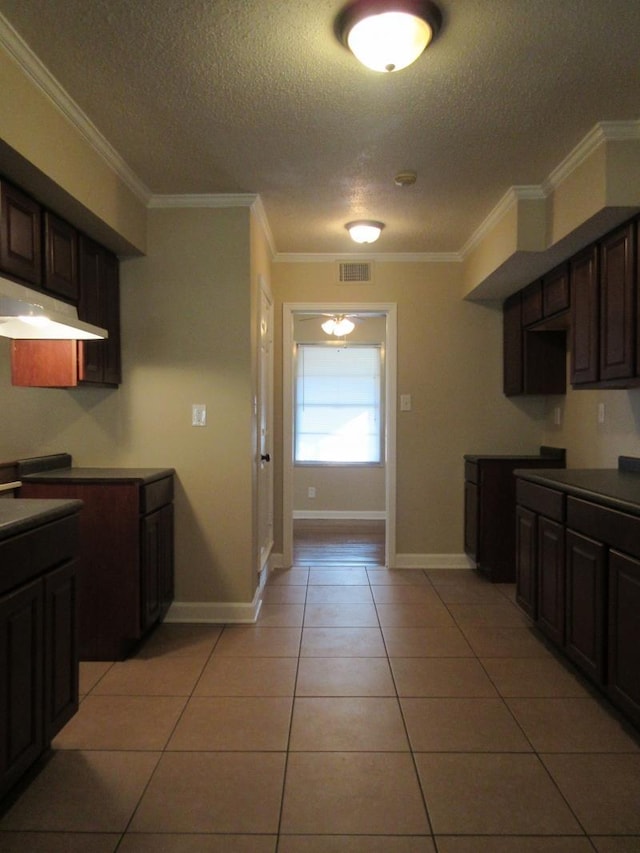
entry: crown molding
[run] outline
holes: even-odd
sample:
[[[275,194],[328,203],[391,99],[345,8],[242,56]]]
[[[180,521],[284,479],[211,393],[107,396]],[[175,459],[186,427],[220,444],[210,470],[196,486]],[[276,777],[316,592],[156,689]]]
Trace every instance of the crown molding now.
[[[543,185],[545,191],[548,196],[603,144],[609,141],[617,142],[640,139],[640,120],[632,121],[617,121],[601,122],[595,125],[580,142],[550,174]]]
[[[546,200],[547,194],[542,186],[534,185],[524,185],[510,187],[497,204],[460,250],[461,258],[466,258],[517,203],[523,200]]]
[[[274,263],[335,263],[339,261],[346,261],[363,262],[374,261],[381,263],[457,263],[464,261],[462,256],[459,252],[443,253],[378,253],[365,254],[357,253],[343,253],[339,254],[325,253],[276,253],[273,258]]]
[[[238,194],[198,194],[164,195],[156,194],[150,196],[147,205],[148,209],[207,208],[225,208],[252,207],[258,198],[257,194],[247,193]]]
[[[8,21],[0,13],[0,43],[10,57],[54,106],[78,131],[89,144],[143,204],[147,204],[151,194],[149,190],[57,81]]]

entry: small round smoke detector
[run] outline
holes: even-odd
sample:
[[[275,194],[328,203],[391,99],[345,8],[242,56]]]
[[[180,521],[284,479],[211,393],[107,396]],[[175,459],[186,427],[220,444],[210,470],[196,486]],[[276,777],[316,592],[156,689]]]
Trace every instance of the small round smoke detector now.
[[[394,181],[396,185],[401,186],[410,186],[414,184],[417,180],[417,176],[416,172],[412,171],[401,171],[395,176]]]

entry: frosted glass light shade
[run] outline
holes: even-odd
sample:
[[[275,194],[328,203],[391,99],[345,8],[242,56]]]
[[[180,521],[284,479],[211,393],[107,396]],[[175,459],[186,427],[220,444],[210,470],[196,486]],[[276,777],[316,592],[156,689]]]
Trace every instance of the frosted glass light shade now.
[[[345,226],[354,242],[362,244],[375,242],[379,237],[385,223],[367,220],[360,220],[347,223]]]
[[[433,0],[353,0],[341,13],[336,22],[337,35],[363,65],[377,72],[391,72],[403,69],[415,61],[439,32],[442,22],[441,12]]]
[[[359,61],[372,70],[379,72],[388,72],[400,70],[411,64],[422,54],[432,37],[432,30],[425,21],[410,14],[398,12],[388,12],[363,19],[354,26],[348,35],[348,46]]]

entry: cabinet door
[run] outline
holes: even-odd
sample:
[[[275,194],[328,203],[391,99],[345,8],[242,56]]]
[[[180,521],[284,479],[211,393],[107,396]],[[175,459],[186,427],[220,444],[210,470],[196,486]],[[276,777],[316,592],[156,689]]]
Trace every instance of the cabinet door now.
[[[45,289],[76,304],[78,300],[78,233],[71,225],[57,217],[50,212],[44,213],[45,252],[44,285]]]
[[[599,371],[599,293],[597,248],[594,244],[570,261],[571,313],[571,383],[576,385],[598,381]]]
[[[615,551],[611,551],[609,557],[609,658],[608,689],[613,701],[638,724],[640,724],[640,561]]]
[[[142,518],[143,540],[141,575],[142,591],[141,600],[142,606],[141,620],[143,632],[164,616],[173,597],[173,505],[167,505]]]
[[[600,247],[600,380],[628,378],[634,375],[635,367],[635,284],[634,275],[635,237],[634,226],[630,224],[612,233],[601,242]]]
[[[102,248],[95,242],[81,234],[79,245],[80,295],[78,309],[79,319],[104,328],[103,292]],[[79,341],[78,346],[80,355],[79,360],[79,379],[84,382],[103,383],[103,341]]]
[[[44,747],[43,700],[43,583],[38,580],[0,599],[0,724],[0,797],[5,794],[42,752]]]
[[[102,325],[108,329],[109,337],[104,341],[99,342],[103,350],[103,383],[116,385],[121,382],[121,356],[120,323],[119,265],[117,257],[111,253],[105,250],[103,256],[103,288],[104,312]]]
[[[47,575],[44,584],[45,618],[44,624],[45,638],[44,680],[45,742],[49,743],[78,709],[78,650],[77,605],[77,560],[72,560]]]
[[[516,509],[516,601],[531,618],[536,619],[537,615],[537,579],[536,575],[537,555],[537,517],[535,513],[518,505]]]
[[[522,326],[526,327],[542,320],[543,316],[543,305],[542,282],[537,280],[522,290]]]
[[[543,516],[538,516],[538,627],[551,639],[560,646],[564,645],[565,569],[565,547],[564,526]]]
[[[0,182],[1,205],[0,226],[0,266],[5,272],[37,286],[42,284],[41,213],[40,205],[16,188],[4,182]]]
[[[515,396],[523,393],[524,389],[523,356],[523,341],[521,307],[521,294],[518,292],[506,300],[503,307],[503,391],[506,396]]]
[[[604,680],[605,652],[604,618],[606,549],[604,545],[572,530],[566,530],[566,653],[585,673],[598,683],[602,684]]]
[[[479,511],[478,492],[478,485],[469,481],[465,481],[464,488],[464,495],[465,499],[464,508],[464,544],[465,552],[472,559],[477,562],[478,558],[478,515]]]
[[[569,310],[570,304],[569,277],[568,267],[566,262],[545,276],[543,280],[543,316],[547,318]]]

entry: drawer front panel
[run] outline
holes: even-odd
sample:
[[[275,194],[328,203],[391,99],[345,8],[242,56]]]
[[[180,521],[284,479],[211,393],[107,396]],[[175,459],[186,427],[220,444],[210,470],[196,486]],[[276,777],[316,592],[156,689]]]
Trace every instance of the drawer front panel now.
[[[167,504],[172,502],[173,498],[173,477],[166,477],[147,484],[142,487],[140,491],[140,498],[141,504],[140,508],[141,514],[147,514],[154,511]]]
[[[635,557],[640,557],[640,518],[576,498],[569,497],[567,501],[567,526],[603,542],[610,547],[627,553]]]
[[[517,500],[518,504],[558,522],[563,522],[565,518],[565,495],[561,492],[518,478],[517,483]]]

